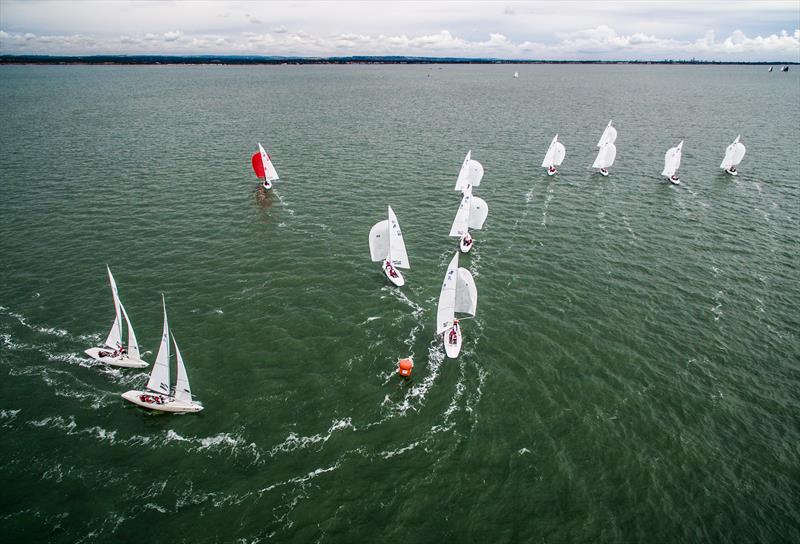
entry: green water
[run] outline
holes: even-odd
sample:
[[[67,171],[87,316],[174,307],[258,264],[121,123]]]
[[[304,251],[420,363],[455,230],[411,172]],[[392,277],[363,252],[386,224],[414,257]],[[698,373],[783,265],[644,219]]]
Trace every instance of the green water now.
[[[565,66],[1,67],[0,71],[0,532],[8,542],[701,542],[796,542],[800,540],[800,155],[800,72],[768,73],[764,67]],[[105,337],[114,315],[104,264],[110,265],[147,360],[152,363],[161,331],[160,293],[165,293],[172,331],[181,347],[194,393],[206,409],[199,415],[154,417],[118,396],[147,382],[147,371],[105,368],[82,354]],[[468,149],[487,172],[475,193],[488,201],[489,216],[472,252],[459,261],[474,275],[479,295],[477,317],[463,322],[464,346],[458,360],[446,360],[434,333],[438,290],[457,241],[447,236],[460,199],[452,186]],[[392,288],[369,257],[367,234],[389,204],[403,228],[412,268],[402,289]],[[260,195],[248,161],[260,140],[269,151],[282,178],[268,198]],[[609,118],[619,130],[617,160],[608,179],[592,173],[595,145]],[[718,169],[726,147],[739,133],[748,151],[736,179]],[[680,187],[660,178],[664,152],[685,139]],[[555,132],[566,147],[566,160],[553,179],[539,165]],[[404,386],[395,374],[398,357],[415,356],[414,380]]]

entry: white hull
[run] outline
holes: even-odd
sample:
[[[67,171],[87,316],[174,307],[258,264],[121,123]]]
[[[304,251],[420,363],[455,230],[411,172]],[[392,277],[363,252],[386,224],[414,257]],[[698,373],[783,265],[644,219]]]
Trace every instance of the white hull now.
[[[468,253],[474,244],[474,241],[468,244],[466,243],[467,237],[468,235],[461,238],[459,244],[459,248],[462,253]],[[472,240],[472,237],[468,239]]]
[[[725,169],[725,172],[733,176],[737,176],[738,175],[738,171],[732,171],[728,169]]]
[[[266,180],[262,183],[262,187],[266,190],[271,190],[273,186],[272,182],[268,180]]]
[[[450,334],[453,329],[453,326],[449,329],[443,334],[443,338],[445,349],[446,354],[448,358],[457,358],[460,352],[461,347],[462,343],[462,335],[461,331],[460,326],[456,328],[456,342],[451,344],[450,339]]]
[[[195,403],[186,403],[167,396],[145,391],[131,390],[121,395],[124,399],[143,408],[151,410],[172,413],[195,413],[203,410],[202,405]]]
[[[670,178],[667,178],[670,183],[674,185],[680,185],[681,183],[680,179],[673,179],[672,177],[668,177]]]
[[[556,174],[557,172],[557,170],[552,170],[552,171],[548,169],[547,172],[547,174],[548,176],[552,176]]]
[[[394,267],[394,271],[397,276],[392,276],[388,268],[384,265],[383,270],[385,275],[389,280],[393,284],[401,288],[405,284],[404,278],[398,269]]]
[[[609,172],[607,171],[599,170],[598,173],[605,177],[607,177],[609,174]]]
[[[126,368],[144,368],[150,366],[145,361],[124,355],[115,357],[107,356],[101,356],[100,352],[111,353],[111,349],[94,347],[85,350],[86,355],[94,359],[110,366],[114,366]]]

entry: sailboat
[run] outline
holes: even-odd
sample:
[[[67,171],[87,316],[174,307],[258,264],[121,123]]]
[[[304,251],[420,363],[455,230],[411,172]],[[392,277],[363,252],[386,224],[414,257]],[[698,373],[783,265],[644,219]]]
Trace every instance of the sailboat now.
[[[272,187],[272,182],[278,180],[279,177],[275,169],[270,156],[264,149],[260,143],[258,143],[259,151],[253,154],[251,161],[257,178],[263,180],[263,186],[265,190],[270,190]]]
[[[483,167],[481,163],[471,158],[471,149],[467,154],[462,164],[454,190],[463,192],[465,190],[470,187],[479,186],[484,173]]]
[[[773,67],[771,65],[768,70],[768,72],[772,72],[773,71]]]
[[[617,131],[610,120],[597,145],[599,149],[597,156],[591,168],[598,168],[601,175],[608,176],[608,168],[613,165],[616,155],[616,148],[614,144],[617,137]]]
[[[477,302],[477,290],[472,276],[468,269],[458,267],[458,252],[456,252],[448,267],[440,293],[437,311],[437,335],[442,334],[447,357],[456,358],[460,352],[463,338],[459,321],[455,317],[456,312],[468,314],[474,316],[476,312]]]
[[[745,146],[740,141],[740,135],[737,135],[737,138],[726,148],[726,152],[723,160],[720,166],[723,169],[729,174],[734,176],[738,175],[737,167],[741,162],[745,154],[746,150]]]
[[[670,182],[674,184],[680,184],[680,180],[677,174],[677,171],[680,165],[681,159],[683,139],[677,146],[669,149],[665,155],[665,164],[663,172],[662,170],[662,175],[667,177]]]
[[[516,70],[514,73],[514,77],[513,75],[514,78],[519,78],[519,74]]]
[[[149,364],[142,360],[133,327],[126,311],[119,298],[116,282],[107,264],[107,270],[112,292],[116,315],[110,331],[103,345],[99,347],[90,348],[84,351],[90,357],[108,365],[128,368],[145,368]],[[122,319],[127,323],[128,343],[127,348],[124,347],[122,337]]]
[[[404,285],[404,279],[398,268],[410,269],[410,266],[402,233],[395,214],[389,205],[388,210],[388,219],[377,223],[370,229],[369,242],[371,261],[383,261],[382,270],[391,283],[399,287]]]
[[[557,173],[556,167],[562,164],[565,154],[565,148],[563,144],[558,141],[558,134],[556,134],[549,147],[541,166],[547,168],[547,173],[549,177]]]
[[[459,208],[453,222],[449,236],[460,238],[459,247],[461,252],[466,253],[471,249],[473,242],[471,235],[469,233],[469,228],[477,229],[481,229],[488,215],[488,205],[484,200],[472,194],[472,188],[467,188],[464,192]]]
[[[172,340],[175,349],[177,369],[177,378],[174,390],[170,390],[170,377],[169,358],[170,352],[169,339],[171,335],[168,324],[164,299],[162,294],[163,318],[163,329],[160,347],[148,381],[144,390],[131,390],[122,394],[123,398],[143,408],[158,411],[176,413],[189,413],[202,411],[203,407],[200,403],[193,400],[183,359],[173,335]]]
[[[789,66],[787,65],[783,65],[785,66],[782,66],[780,71],[783,72],[788,72],[789,70]]]

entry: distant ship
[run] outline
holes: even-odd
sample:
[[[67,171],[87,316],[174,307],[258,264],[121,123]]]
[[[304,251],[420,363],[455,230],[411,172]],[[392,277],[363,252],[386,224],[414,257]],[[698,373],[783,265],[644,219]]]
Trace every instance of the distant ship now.
[[[789,68],[789,66],[788,65],[784,65],[781,69],[781,72],[788,72]]]

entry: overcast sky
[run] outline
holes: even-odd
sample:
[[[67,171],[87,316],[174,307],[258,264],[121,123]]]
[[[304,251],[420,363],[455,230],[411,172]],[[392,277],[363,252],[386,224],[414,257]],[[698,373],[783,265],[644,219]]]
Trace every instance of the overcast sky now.
[[[800,0],[755,1],[717,0],[671,1],[528,1],[459,2],[455,1],[357,2],[136,1],[0,0],[0,54],[231,54],[301,56],[382,55],[484,57],[524,59],[671,59],[800,61]]]

